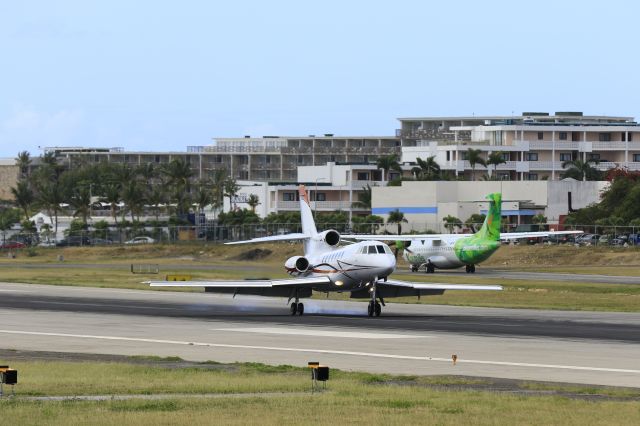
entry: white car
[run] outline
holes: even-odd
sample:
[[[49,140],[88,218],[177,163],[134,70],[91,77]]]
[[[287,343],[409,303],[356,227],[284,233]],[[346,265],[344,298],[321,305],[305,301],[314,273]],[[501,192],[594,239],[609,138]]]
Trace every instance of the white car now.
[[[125,242],[124,244],[148,244],[155,243],[155,241],[153,238],[144,236],[139,236],[141,237],[136,237],[130,240]]]

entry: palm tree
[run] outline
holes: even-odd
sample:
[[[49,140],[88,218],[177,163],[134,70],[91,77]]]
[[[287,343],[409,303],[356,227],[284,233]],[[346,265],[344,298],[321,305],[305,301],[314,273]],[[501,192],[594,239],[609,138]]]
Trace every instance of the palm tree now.
[[[117,212],[118,206],[122,200],[121,197],[121,185],[117,183],[109,183],[103,187],[104,193],[104,197],[102,197],[102,201],[110,204],[111,215],[114,220],[115,224],[118,225],[117,216]]]
[[[237,193],[241,186],[237,185],[236,180],[232,178],[228,178],[224,183],[224,196],[230,197],[229,198],[230,206],[230,210],[233,210],[232,205],[232,200],[233,198]]]
[[[55,154],[55,152],[51,151],[46,151],[42,157],[42,162],[47,165],[52,166],[57,166],[57,162]]]
[[[462,221],[458,218],[451,215],[449,215],[443,218],[443,222],[445,222],[445,223],[444,227],[448,229],[449,233],[453,233],[454,228],[459,227],[462,225]]]
[[[383,170],[383,174],[382,179],[383,181],[388,180],[388,174],[390,170],[394,170],[399,172],[403,172],[398,161],[398,154],[393,154],[391,155],[379,157],[376,164],[379,169]]]
[[[37,194],[36,198],[39,204],[45,208],[54,225],[54,235],[57,239],[58,231],[58,217],[61,210],[61,204],[65,202],[64,191],[63,185],[57,180],[49,180],[45,181],[39,181],[37,187]]]
[[[25,215],[25,219],[29,219],[29,211],[31,206],[35,200],[34,193],[27,181],[21,180],[17,182],[17,186],[11,188],[11,192],[15,200],[16,205],[22,209]]]
[[[168,178],[168,184],[171,185],[174,191],[174,200],[177,202],[178,214],[183,214],[187,208],[193,173],[190,164],[181,158],[178,158],[173,160],[164,167],[162,171]]]
[[[372,187],[368,184],[362,188],[362,192],[358,194],[358,201],[353,202],[353,207],[361,207],[364,209],[371,210],[372,202]]]
[[[69,199],[69,203],[74,209],[73,217],[80,216],[82,220],[83,224],[87,225],[87,219],[90,215],[91,211],[91,197],[90,190],[88,186],[82,186],[77,188],[73,196]]]
[[[545,217],[543,213],[538,213],[532,217],[532,222],[537,225],[538,231],[542,230],[543,225],[547,223],[547,217]]]
[[[496,151],[498,152],[493,152],[489,154],[486,164],[488,166],[493,165],[494,167],[494,173],[497,173],[497,166],[500,164],[506,164],[506,161],[502,152],[500,151]],[[490,169],[489,172],[491,173]]]
[[[204,181],[199,183],[194,201],[198,206],[200,213],[204,213],[206,206],[210,205],[212,200],[212,195],[207,188],[207,183]]]
[[[577,159],[575,160],[570,160],[562,162],[562,168],[566,170],[561,174],[562,178],[572,178],[578,180],[587,181],[600,180],[602,173],[591,164],[597,165],[600,161],[592,159],[585,161]]]
[[[222,208],[223,206],[224,192],[224,188],[225,182],[227,178],[227,172],[225,168],[221,169],[216,169],[213,173],[211,177],[212,195],[212,205],[214,212]]]
[[[29,168],[32,161],[29,152],[25,150],[20,152],[16,158],[16,165],[20,168],[20,172],[22,177],[27,177],[29,173]]]
[[[252,194],[248,197],[248,201],[247,202],[249,206],[250,206],[253,213],[255,213],[256,208],[260,203],[258,195]]]
[[[467,152],[467,162],[468,160],[472,169],[472,180],[475,180],[475,168],[477,164],[481,165],[486,166],[486,162],[481,156],[481,149],[475,149],[469,148]]]
[[[398,235],[402,234],[402,229],[401,224],[402,222],[406,223],[408,222],[406,218],[404,217],[404,213],[400,212],[399,209],[397,209],[390,212],[388,217],[387,220],[387,224],[391,224],[396,223],[397,225],[397,233]]]
[[[2,232],[3,242],[4,243],[6,236],[6,231],[10,229],[13,225],[15,223],[19,221],[19,213],[14,209],[5,209],[0,211],[0,231]]]
[[[125,205],[123,212],[123,221],[127,211],[128,210],[131,214],[131,219],[133,223],[135,220],[134,214],[139,218],[144,206],[144,191],[139,181],[134,178],[122,187],[122,200]]]
[[[416,161],[419,167],[414,167],[412,171],[417,180],[438,180],[440,176],[440,172],[441,170],[439,164],[435,160],[435,156],[429,156],[425,161],[420,158],[416,158]]]
[[[464,225],[468,228],[470,228],[473,232],[477,232],[477,226],[475,225],[481,224],[483,223],[486,217],[487,216],[483,214],[473,213],[464,223]]]
[[[151,191],[147,192],[146,200],[153,210],[155,215],[156,221],[159,221],[159,215],[163,204],[166,204],[167,194],[165,190],[163,185],[154,185]]]

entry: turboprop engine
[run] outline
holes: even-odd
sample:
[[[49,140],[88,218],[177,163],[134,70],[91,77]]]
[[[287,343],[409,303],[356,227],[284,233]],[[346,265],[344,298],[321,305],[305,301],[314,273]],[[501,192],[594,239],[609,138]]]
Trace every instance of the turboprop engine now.
[[[303,256],[294,256],[290,258],[285,262],[285,267],[288,273],[292,274],[297,273],[304,273],[309,269],[310,265],[308,259]]]
[[[333,230],[328,230],[319,234],[319,236],[324,242],[326,244],[332,247],[333,247],[337,246],[340,242],[341,238],[340,234],[337,231]]]

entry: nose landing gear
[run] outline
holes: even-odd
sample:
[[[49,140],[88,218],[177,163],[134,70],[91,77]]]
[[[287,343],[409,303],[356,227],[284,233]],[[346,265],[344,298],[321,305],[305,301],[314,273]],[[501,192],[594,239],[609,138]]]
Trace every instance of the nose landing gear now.
[[[382,306],[377,300],[378,298],[376,288],[376,283],[377,279],[373,282],[371,292],[371,300],[368,305],[367,312],[369,317],[375,316],[378,317],[381,315],[381,310]],[[380,299],[381,303],[382,301],[382,305],[384,305],[384,301],[381,296]]]

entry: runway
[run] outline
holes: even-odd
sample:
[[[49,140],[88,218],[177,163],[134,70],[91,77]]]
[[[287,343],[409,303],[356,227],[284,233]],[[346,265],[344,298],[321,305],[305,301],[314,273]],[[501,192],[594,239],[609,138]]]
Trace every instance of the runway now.
[[[253,297],[235,298],[211,294],[145,291],[32,285],[1,283],[0,288],[0,348],[12,349],[132,355],[178,356],[193,361],[213,360],[223,362],[245,361],[299,365],[316,360],[336,368],[394,374],[447,374],[640,387],[640,313],[573,312],[388,304],[380,318],[366,318],[366,303],[305,299],[305,316],[289,317],[285,300]],[[453,366],[454,353],[459,361]]]
[[[531,272],[513,271],[489,268],[485,268],[480,265],[473,277],[518,280],[569,282],[594,283],[611,284],[640,285],[640,278],[636,276],[619,276],[595,274],[552,273],[548,272]],[[435,276],[439,275],[446,276],[460,276],[461,273],[464,277],[469,277],[462,268],[457,270],[436,270]]]

